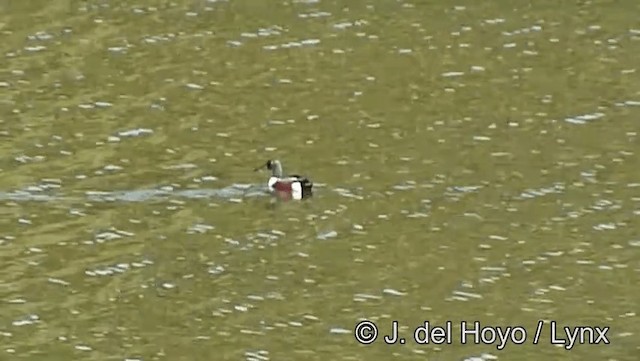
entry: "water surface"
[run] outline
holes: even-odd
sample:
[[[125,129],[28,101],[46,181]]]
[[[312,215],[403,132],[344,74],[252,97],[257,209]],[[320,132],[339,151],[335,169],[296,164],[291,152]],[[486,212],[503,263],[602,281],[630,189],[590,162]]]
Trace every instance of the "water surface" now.
[[[566,360],[636,360],[638,353],[638,282],[640,278],[640,179],[638,149],[640,22],[636,2],[585,1],[577,4],[507,2],[311,1],[99,1],[6,1],[0,5],[0,329],[2,359],[57,360],[537,360],[541,357]],[[539,345],[461,345],[455,335],[453,345],[358,345],[352,331],[360,319],[376,320],[385,331],[397,319],[405,336],[423,322],[478,321],[491,326],[526,326],[531,341],[538,319],[569,325],[610,326],[610,345],[579,345],[570,351],[550,344],[547,328]],[[307,174],[319,185],[313,201],[274,205],[262,190],[267,175],[251,171],[269,158],[280,158],[288,170]]]

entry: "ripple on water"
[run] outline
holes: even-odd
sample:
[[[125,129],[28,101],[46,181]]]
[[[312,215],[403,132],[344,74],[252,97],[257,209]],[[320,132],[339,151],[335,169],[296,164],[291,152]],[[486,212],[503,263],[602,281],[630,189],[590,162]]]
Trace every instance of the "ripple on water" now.
[[[604,117],[605,115],[604,113],[596,112],[598,113],[593,113],[581,115],[565,118],[565,121],[572,124],[577,124],[579,125],[586,124],[591,121],[599,119]]]
[[[317,235],[317,239],[321,240],[325,240],[337,237],[338,235],[337,231],[331,230],[330,231],[326,231],[322,232]]]
[[[390,288],[386,288],[382,290],[382,293],[385,294],[395,296],[406,296],[407,294],[408,293],[404,292],[394,289]]]
[[[246,351],[244,355],[245,355],[245,359],[248,361],[267,361],[270,359],[269,356],[269,352],[265,350],[258,350],[256,351]]]
[[[623,107],[640,106],[640,101],[630,100],[626,100],[628,101],[619,102],[615,103],[616,106]]]
[[[36,314],[29,314],[19,319],[12,321],[12,325],[16,327],[21,327],[23,326],[32,325],[40,322],[40,317]]]
[[[440,74],[444,77],[457,77],[461,76],[465,74],[464,72],[453,71],[451,72],[447,72]]]
[[[463,361],[480,361],[497,360],[498,358],[497,356],[490,354],[485,353],[478,356],[473,356],[463,359]]]
[[[333,24],[334,29],[342,30],[347,29],[353,27],[361,26],[369,24],[369,22],[365,20],[356,20],[352,21],[345,21],[338,23]]]
[[[56,284],[64,286],[68,286],[71,284],[68,282],[60,279],[54,278],[48,278],[48,280],[47,280],[49,283]]]
[[[309,18],[317,18],[328,17],[332,15],[331,13],[322,11],[314,11],[305,13],[300,13],[299,12],[298,17],[306,19]]]
[[[531,259],[522,261],[518,259],[514,260],[510,263],[503,264],[499,263],[495,263],[491,265],[483,265],[477,274],[478,280],[471,282],[467,282],[461,287],[452,292],[449,288],[439,297],[453,295],[458,301],[462,300],[476,302],[477,299],[484,297],[490,299],[492,295],[491,291],[482,287],[488,284],[494,284],[500,280],[508,276],[510,267],[530,269],[532,265],[537,265],[542,268],[545,262],[555,254],[560,255],[564,255],[573,254],[568,250],[575,245],[568,245],[569,249],[562,251],[551,251],[537,255],[525,254]],[[480,26],[477,19],[487,18],[487,16],[481,16],[471,23],[473,30],[491,28],[498,33],[502,32],[503,36],[510,37],[504,41],[496,40],[493,51],[504,52],[508,50],[502,48],[516,47],[514,49],[510,49],[509,56],[514,56],[511,54],[528,55],[523,61],[535,64],[531,62],[537,61],[532,57],[538,53],[531,49],[527,49],[527,41],[531,40],[531,44],[535,44],[535,42],[542,39],[531,37],[536,36],[542,37],[542,35],[533,35],[530,33],[541,31],[542,27],[537,25],[531,26],[531,23],[522,24],[521,18],[513,22],[511,17],[506,25],[504,19],[490,19],[482,21]],[[120,201],[137,201],[141,202],[150,201],[159,198],[179,197],[194,198],[203,198],[223,196],[224,197],[232,197],[228,199],[240,201],[250,190],[238,189],[240,188],[231,189],[227,192],[222,192],[218,189],[214,190],[203,190],[185,191],[175,188],[163,189],[147,191],[143,190],[139,192],[137,191],[107,192],[96,195],[96,198],[105,199],[109,198]],[[284,30],[273,27],[267,27],[260,29],[248,29],[249,31],[240,34],[236,33],[237,41],[230,41],[229,45],[253,45],[259,49],[266,44],[273,44],[265,46],[265,50],[274,50],[278,53],[278,49],[283,49],[302,48],[306,45],[315,45],[312,43],[308,44],[304,44],[300,41],[281,44],[285,41],[280,37]],[[311,7],[297,6],[297,8],[304,8],[304,11],[294,11],[292,15],[301,19],[300,21],[308,25],[313,25],[314,28],[326,24],[330,31],[334,33],[330,35],[343,34],[350,36],[354,33],[359,37],[366,36],[362,28],[357,29],[361,24],[352,21],[346,22],[342,22],[335,24],[330,20],[329,22],[326,21],[332,14],[328,12],[322,12],[315,9],[316,6]],[[240,248],[246,249],[262,247],[273,245],[286,239],[297,240],[297,231],[295,228],[285,236],[284,232],[273,230],[263,230],[249,235],[244,238],[242,236],[234,235],[231,237],[236,237],[242,241],[236,241],[230,238],[224,238],[224,243],[222,243],[225,253],[229,250],[234,251]],[[225,304],[225,308],[218,310],[223,317],[229,317],[225,322],[215,327],[222,326],[223,330],[227,324],[233,321],[229,315],[234,314],[244,318],[244,313],[251,312],[252,308],[251,303],[260,305],[263,310],[273,306],[270,302],[266,302],[271,296],[264,294],[251,294],[244,296],[247,293],[242,293],[237,297],[241,298]],[[451,64],[451,67],[440,71],[436,70],[436,74],[430,74],[435,76],[449,77],[448,82],[451,82],[466,78],[471,86],[471,81],[474,76],[479,76],[473,73],[476,72],[486,71],[482,65],[489,67],[489,63],[485,64],[476,62],[479,60],[467,59],[463,62],[458,62],[458,64]],[[150,49],[149,48],[172,46],[166,42],[171,42],[175,43],[174,39],[185,37],[183,33],[173,34],[168,34],[164,31],[169,29],[158,29],[157,32],[163,32],[166,34],[153,37],[148,37],[141,40],[156,45],[149,45],[132,49],[130,45],[125,45],[121,43],[115,44],[121,46],[108,48],[110,53],[123,53],[127,51],[139,50],[142,48]],[[147,267],[143,262],[120,263],[112,264],[92,265],[97,267],[87,271],[87,276],[97,277],[100,276],[117,277],[125,272],[131,272],[132,269],[139,267]],[[398,214],[398,208],[394,211],[388,209],[380,208],[375,213],[371,213],[369,218],[373,222],[369,222],[365,219],[354,219],[346,224],[348,236],[350,227],[357,232],[363,232],[365,228],[361,224],[365,224],[367,230],[373,238],[378,230],[376,216],[380,213],[388,213],[389,215],[383,214],[379,219],[391,219]],[[226,270],[233,269],[235,272],[237,264],[234,267],[234,260],[225,256],[222,260],[217,260],[218,262],[210,262],[200,269],[195,271],[198,278],[198,272],[206,279],[212,281],[216,280],[217,275],[224,274]],[[386,302],[393,302],[393,296],[403,296],[403,292],[391,289],[381,290],[381,287],[367,293],[357,293],[353,295],[353,300],[359,302],[378,303],[380,299]],[[616,232],[622,227],[621,223],[617,222],[613,216],[608,219],[602,219],[603,213],[599,213],[595,215],[602,217],[594,221],[593,220],[583,223],[587,228],[587,232],[591,232],[591,236],[595,234],[589,227],[593,226],[595,230],[608,233],[600,233],[608,236],[612,236]],[[137,235],[132,234],[128,235],[119,233],[117,229],[102,230],[93,237],[92,244],[115,242],[123,242],[136,237],[144,238],[142,234],[143,230],[138,231],[139,228],[136,228]],[[569,211],[571,215],[578,217],[584,214],[594,214],[588,212],[603,212],[607,209],[612,210],[614,205],[621,205],[620,201],[612,199],[601,202],[597,201],[592,205],[577,210],[578,206],[569,205],[561,209],[564,211]],[[181,88],[177,89],[183,93],[188,93],[187,88],[191,88],[193,94],[200,93],[206,87],[208,91],[211,86],[193,74],[191,78],[181,78],[173,73],[177,80],[173,83]],[[487,239],[485,243],[497,249],[500,244],[505,244],[511,242],[515,243],[514,238],[518,240],[518,236],[509,232],[509,230],[498,231],[494,229],[489,233],[482,234],[481,237]],[[356,188],[351,190],[343,189],[337,189],[335,194],[339,200],[350,205],[354,203],[359,203],[355,200],[362,200],[365,198],[375,198],[377,195]],[[562,192],[565,188],[549,190],[549,187],[542,187],[546,184],[534,184],[531,188],[527,189],[520,194],[520,199],[537,199],[541,204],[548,200],[538,198],[550,194],[555,197],[552,193]],[[177,232],[198,233],[212,233],[212,230],[216,229],[215,226],[207,224],[204,220],[193,217],[190,222],[178,226]],[[315,316],[305,315],[304,320],[283,320],[274,324],[264,324],[264,331],[275,330],[274,335],[282,334],[282,329],[286,327],[299,327],[311,320],[318,320]],[[610,270],[616,266],[612,264],[610,265],[597,258],[599,256],[593,256],[594,260],[588,259],[592,256],[590,252],[585,252],[585,249],[589,250],[588,246],[579,245],[583,248],[580,257],[584,258],[575,262],[579,262],[586,261],[585,265],[591,270],[596,267],[598,267],[603,270]],[[40,32],[30,36],[30,40],[35,42],[27,44],[34,47],[34,51],[50,51],[45,48],[38,49],[37,46],[49,46],[52,50],[54,46],[54,41],[58,41],[58,39],[50,40],[54,37],[50,34],[45,32]],[[283,273],[277,268],[270,268],[275,276],[268,276],[266,280],[273,280],[276,282],[265,281],[272,288],[280,288],[284,295],[293,296],[293,294],[286,289],[286,283],[278,280],[286,280],[286,273]],[[416,193],[423,191],[427,193],[433,192],[422,189],[422,185],[415,182],[408,181],[398,184],[392,181],[387,184],[393,187],[391,190],[397,194],[403,194],[402,191],[406,191]],[[112,134],[108,141],[115,142],[120,142],[121,138],[143,136],[154,133],[151,129],[146,129],[142,128],[137,130],[128,130],[118,133],[109,133],[104,135]],[[268,360],[270,356],[268,351],[245,347],[242,351],[245,359],[252,361],[259,360]],[[40,184],[26,190],[26,195],[23,193],[21,200],[31,197],[30,194],[34,196],[42,196],[42,199],[48,199],[55,200],[60,198],[54,197],[48,198],[44,198],[47,195],[42,193],[49,190],[58,191],[57,189],[49,188]],[[451,187],[446,190],[445,196],[457,200],[469,193],[479,192],[482,186],[478,186],[478,188],[469,190],[462,187]],[[281,72],[278,77],[280,77],[279,83],[286,84],[298,81],[299,77],[291,71],[295,70],[285,67],[276,69]],[[157,17],[164,18],[167,14],[160,13],[167,9],[163,7],[161,9],[153,8],[135,8],[134,12],[140,14],[150,14],[149,19]],[[640,240],[634,239],[629,240],[630,237],[618,241],[618,245],[622,248],[621,253],[625,249],[634,251],[640,248]],[[31,230],[40,223],[44,223],[44,218],[36,218],[25,212],[22,218],[25,224],[21,229],[28,228]],[[543,295],[555,292],[564,292],[569,286],[557,282],[550,285],[545,285],[545,289],[541,289],[540,294]],[[284,125],[289,130],[294,128],[289,128],[289,124],[296,124],[291,126],[300,127],[300,119],[304,120],[304,117],[298,118],[298,123],[286,119],[296,116],[289,115],[285,115],[279,120],[275,120],[269,123],[271,125]],[[100,108],[107,108],[114,105],[107,102],[92,102],[97,98],[91,98],[91,102],[87,101],[84,105],[88,108],[90,112],[100,112]],[[86,351],[90,351],[91,347],[77,344],[88,344],[99,350],[101,345],[95,342],[93,338],[81,340],[84,342],[75,341],[71,343],[70,347],[73,348],[75,344],[81,350]],[[402,217],[425,217],[429,214],[423,209],[420,210],[424,212],[414,212],[410,205],[406,205],[403,209],[399,210]],[[379,75],[377,80],[371,76],[368,78],[371,82],[369,84],[374,87],[376,83],[381,86],[390,78],[372,68],[367,68],[369,73]],[[471,30],[471,26],[467,27],[463,27],[458,33],[449,33],[446,28],[441,34],[445,36],[453,36],[460,37],[453,40],[450,47],[455,47],[465,35],[464,32]],[[480,355],[469,352],[466,355],[465,361],[477,361],[498,359],[495,355],[485,354]],[[325,231],[318,234],[318,238],[323,239],[338,238],[338,232],[329,227],[320,229]],[[310,253],[298,252],[297,254],[301,259],[302,264],[307,264],[314,256],[317,252],[312,249],[305,248],[304,250]],[[353,335],[352,325],[345,322],[346,329],[338,327],[329,328],[330,333]],[[579,116],[567,118],[568,123],[585,124],[595,120],[583,115]],[[317,217],[340,217],[344,217],[347,221],[352,214],[347,213],[341,214],[338,212],[330,212],[324,213],[320,210]],[[177,12],[179,21],[184,21],[185,10],[178,5],[169,5],[168,9],[173,12]],[[409,53],[412,51],[417,54],[416,59],[426,47],[416,46],[413,50],[409,49],[401,49],[396,47],[391,50],[401,53]],[[483,217],[490,217],[491,213],[482,213],[484,208],[480,207],[474,210],[481,213],[466,213],[465,216],[474,217],[478,219],[483,219]],[[357,53],[368,49],[358,47],[356,43],[351,42],[350,46],[355,48],[344,50],[336,49],[336,52],[350,52]],[[621,107],[637,107],[640,103],[633,100],[625,100],[615,104]],[[545,23],[545,33],[549,32],[554,33],[559,29],[552,21]],[[141,334],[137,336],[134,335],[132,340],[126,341],[131,344],[131,350],[139,346],[139,337],[144,338],[145,335]],[[93,6],[92,9],[96,9],[100,16],[104,16],[104,20],[105,26],[109,24],[111,19],[107,18],[106,11],[101,11],[102,7]],[[631,75],[636,69],[627,69],[620,73],[616,72],[613,73],[624,77],[628,80],[632,79]],[[341,15],[337,15],[344,10],[338,6],[338,11],[335,16],[356,16],[355,8],[352,8],[349,12],[345,11]],[[0,83],[0,87],[16,86],[20,85],[13,79],[2,79],[8,81]],[[163,169],[184,169],[195,168],[194,164],[184,164],[184,168],[180,164],[176,166],[168,166]],[[440,45],[442,41],[448,41],[435,36],[430,40],[428,40],[429,45],[433,44]],[[117,166],[107,165],[101,170],[106,171],[119,171],[123,168]],[[424,26],[418,28],[426,33],[432,33],[431,25],[423,22]],[[496,134],[486,134],[492,136],[493,140],[484,144],[487,146],[500,142],[500,137],[493,136]],[[320,1],[314,0],[293,0],[294,3],[316,4]],[[385,46],[383,43],[389,36],[383,36],[380,40],[380,47],[384,50],[389,49],[391,44]],[[494,152],[491,156],[498,157],[513,156],[507,152]],[[543,247],[548,243],[541,242],[537,244],[531,241],[528,248]],[[26,162],[32,162],[40,160],[44,160],[44,158],[39,159],[31,157],[26,156],[20,159]],[[556,97],[553,101],[556,102],[553,108],[561,107],[561,103],[566,97],[560,98]],[[385,143],[382,142],[377,144],[371,143],[370,147],[378,147],[379,151],[385,149]],[[193,334],[186,334],[187,338],[191,338],[206,340],[209,336],[196,336]],[[158,283],[157,287],[173,288],[176,285],[169,283]],[[62,285],[69,284],[64,281],[52,278],[48,280],[50,282]],[[192,180],[196,183],[216,180],[215,177],[207,179],[204,177],[198,180]],[[313,35],[300,33],[292,34],[299,37],[296,39],[303,39]],[[363,99],[369,96],[367,89],[362,92],[356,92],[356,95],[365,95],[358,99]],[[232,294],[236,296],[236,291],[241,290],[238,288],[236,289],[226,290],[224,294],[227,295]],[[321,86],[326,77],[324,75],[318,77],[316,85]],[[472,44],[466,44],[472,48],[464,51],[470,53],[467,55],[472,55],[473,47],[478,44],[468,41]],[[633,30],[628,31],[637,39],[640,34],[640,30]],[[484,141],[489,140],[492,138],[479,136],[474,139],[476,141]],[[441,179],[440,184],[446,183],[441,187],[450,186],[449,179]],[[530,225],[539,230],[548,223],[536,224]],[[587,177],[595,182],[598,178],[594,172]],[[457,11],[466,10],[466,6],[456,6],[453,8]],[[564,115],[577,114],[586,110],[570,111]],[[296,299],[292,296],[290,302],[285,302],[290,305],[296,305]],[[327,46],[323,36],[321,44],[318,39],[317,46]],[[242,55],[240,50],[230,49],[229,51],[237,55]],[[378,199],[383,203],[385,199],[388,199],[383,192]],[[343,45],[334,43],[333,39],[329,42],[337,47],[345,47],[350,45]],[[291,254],[292,250],[294,255],[300,249],[289,249],[285,254]],[[131,357],[143,356],[136,353],[138,352],[132,352],[127,354]],[[258,333],[257,331],[244,329],[242,333]],[[380,123],[366,125],[369,128],[379,127]],[[525,129],[526,122],[522,122],[523,126],[518,131],[527,131],[530,129]],[[85,199],[84,195],[80,195],[78,200],[80,205]],[[199,15],[192,11],[185,14],[188,16],[194,16]],[[421,198],[430,197],[432,195],[424,194],[418,197],[417,201]],[[264,282],[263,275],[257,277],[257,282]],[[586,179],[581,179],[586,185],[588,187],[592,185]],[[473,208],[476,200],[472,198],[469,202]],[[317,115],[307,115],[309,120],[313,120]],[[98,209],[93,207],[92,212],[89,212],[91,217]],[[339,229],[341,239],[344,235],[344,229]],[[103,282],[111,283],[112,278],[106,278]],[[205,0],[206,3],[212,3],[217,2],[217,0]],[[319,242],[316,246],[328,245],[328,243]],[[601,183],[593,183],[592,187],[604,185]],[[535,217],[530,218],[531,222],[536,222],[537,213]],[[518,252],[526,252],[527,250],[519,247]],[[229,131],[223,127],[218,130],[221,132]],[[256,265],[249,264],[241,267],[255,267]],[[113,100],[116,105],[120,107],[120,101]],[[137,271],[145,274],[153,274],[153,272]],[[185,288],[186,294],[190,293],[186,287],[189,283],[185,283]],[[32,219],[36,225],[34,226],[28,224]],[[333,325],[327,325],[325,323],[324,331]],[[114,204],[113,207],[128,206],[123,204],[118,205]],[[635,137],[635,134],[627,133],[630,138]],[[454,29],[459,29],[461,24],[456,24]],[[224,82],[230,84],[234,81],[230,79]],[[0,194],[0,199],[5,199],[5,194]],[[624,198],[625,206],[628,204],[628,198]],[[282,294],[279,294],[276,299],[283,299]],[[128,358],[125,360],[136,361],[136,358]],[[607,40],[601,43],[605,46],[608,46]],[[472,277],[476,277],[476,273],[471,271]],[[497,203],[493,203],[496,207],[495,209],[501,205]],[[529,183],[531,181],[535,182],[535,176],[533,180],[526,179]],[[216,302],[220,301],[220,297],[215,297]],[[580,52],[580,48],[574,48],[576,52]],[[84,222],[92,222],[88,217]],[[42,314],[42,316],[48,319],[50,316]],[[469,13],[473,12],[472,7],[469,7]],[[252,292],[260,292],[259,290],[251,289]],[[142,17],[136,15],[135,19],[141,19]],[[434,221],[440,216],[436,213]],[[284,304],[284,302],[277,301],[276,304]],[[326,7],[327,3],[323,3],[321,7]],[[201,11],[202,8],[198,6],[196,10]],[[155,124],[137,124],[149,126]],[[369,179],[364,179],[364,183],[368,183]],[[615,192],[620,190],[612,187],[611,187]],[[410,178],[410,174],[406,177],[397,177],[400,178]],[[281,50],[287,54],[291,51]],[[72,277],[68,280],[74,280],[74,286],[76,281]],[[108,97],[101,100],[112,100]],[[478,64],[470,67],[469,69],[469,64]],[[348,91],[359,90],[363,89],[351,89]],[[242,235],[245,235],[247,232],[243,230]],[[511,126],[518,123],[508,123]],[[469,40],[478,40],[474,37]],[[215,336],[211,335],[212,339],[215,340]],[[188,332],[193,332],[187,329],[183,328]],[[100,48],[105,50],[105,45]],[[535,71],[541,70],[534,67]],[[446,69],[450,72],[443,73]],[[466,137],[465,140],[469,141],[469,137]],[[560,187],[565,187],[564,182]],[[569,182],[566,187],[571,187]],[[194,211],[199,211],[198,206]],[[299,27],[294,31],[300,31]],[[386,51],[380,54],[386,55]],[[111,57],[115,58],[117,57],[111,54]],[[234,59],[226,59],[231,61],[232,63]],[[511,59],[503,59],[508,62]],[[635,109],[629,109],[629,111],[635,111]],[[518,166],[514,162],[512,166]],[[5,236],[5,239],[9,240],[8,236]],[[567,263],[575,261],[575,259],[573,259]],[[462,65],[465,61],[467,66]],[[222,91],[223,87],[217,88]],[[640,215],[639,209],[636,214]],[[592,195],[583,194],[588,197]],[[474,122],[481,121],[474,119]],[[485,202],[492,202],[490,199]],[[535,204],[535,201],[526,201],[531,202]],[[352,224],[357,221],[359,224]],[[566,240],[560,243],[565,244]],[[614,66],[615,63],[608,64]],[[450,139],[446,139],[448,144]],[[572,191],[577,189],[572,187]],[[483,202],[485,197],[481,197]],[[543,204],[553,204],[553,202]],[[313,296],[313,292],[311,292],[310,296]],[[93,322],[92,326],[97,326]],[[219,329],[219,333],[224,331]],[[157,133],[160,129],[156,128]],[[330,193],[329,198],[333,197]],[[505,257],[509,257],[514,255],[504,256]],[[523,275],[518,274],[519,278]],[[529,25],[524,28],[523,25]],[[381,31],[384,29],[375,29]],[[240,63],[235,62],[237,66]],[[629,68],[633,66],[626,65]],[[361,77],[366,74],[360,74]],[[153,114],[159,114],[158,111]],[[511,213],[506,216],[512,216]],[[261,312],[260,319],[263,316]],[[144,329],[140,332],[146,332]],[[332,51],[329,47],[328,51]],[[350,61],[347,57],[346,61]],[[517,111],[514,107],[513,111]],[[624,110],[619,108],[616,110]],[[586,109],[588,111],[594,109]],[[436,195],[434,199],[438,199]],[[148,207],[145,203],[144,207]],[[509,236],[508,240],[505,236]],[[554,245],[558,245],[557,241]],[[403,299],[395,299],[397,301]],[[304,301],[300,304],[304,305]],[[466,18],[466,15],[461,19]],[[201,45],[204,42],[200,41]],[[545,50],[540,50],[541,53]],[[89,73],[86,77],[89,78]],[[432,184],[437,184],[437,181]],[[521,192],[516,192],[515,195]],[[623,195],[618,198],[623,198]],[[562,224],[557,225],[562,227]],[[126,260],[131,262],[131,259]],[[230,336],[230,333],[225,336]],[[544,45],[543,47],[539,49],[544,49]],[[396,58],[400,56],[395,55]],[[284,63],[286,66],[286,59]],[[521,154],[517,152],[518,156]],[[98,208],[105,208],[103,206]],[[498,232],[496,234],[489,234]],[[300,242],[293,242],[294,244]],[[91,7],[92,5],[86,5]],[[535,45],[529,45],[532,47]],[[303,216],[299,218],[303,219]],[[562,221],[560,218],[558,221]],[[349,258],[347,261],[351,261]],[[207,38],[212,39],[213,37]],[[548,182],[546,185],[549,186]]]
[[[187,229],[187,234],[193,234],[197,233],[201,234],[206,233],[211,230],[215,229],[215,227],[211,225],[203,224],[198,223],[192,226]]]
[[[287,43],[267,45],[263,46],[263,50],[273,50],[282,49],[299,48],[309,46],[314,46],[320,44],[320,39],[303,39],[303,40],[287,42]]]
[[[640,240],[632,240],[628,241],[628,244],[632,247],[640,247]]]
[[[463,291],[455,290],[449,298],[446,299],[449,301],[455,300],[458,301],[469,301],[473,299],[481,299],[483,298],[482,294]]]
[[[529,199],[544,196],[550,194],[556,194],[564,192],[566,186],[562,183],[556,183],[552,186],[548,187],[544,187],[536,189],[528,189],[524,190],[521,194],[515,197],[515,199],[520,200]]]
[[[407,180],[399,184],[392,186],[392,189],[402,191],[415,189],[417,187],[417,183],[415,181],[409,180]]]
[[[449,199],[456,202],[461,200],[465,195],[475,193],[484,187],[480,185],[478,186],[450,186],[445,189],[444,195]]]
[[[359,302],[366,302],[370,300],[380,300],[383,298],[380,296],[362,293],[357,293],[359,294],[354,294],[353,299],[354,301]]]
[[[280,26],[275,25],[265,28],[260,28],[253,32],[244,32],[239,35],[242,37],[247,38],[268,37],[281,35],[282,33],[288,31]]]
[[[153,130],[152,129],[144,128],[136,128],[138,129],[133,129],[129,130],[121,131],[116,134],[121,137],[136,137],[144,135],[153,134]]]
[[[333,327],[329,329],[329,333],[336,334],[350,334],[354,331],[339,327]]]
[[[122,230],[117,229],[113,227],[109,229],[109,230],[97,233],[92,241],[85,241],[84,244],[101,244],[110,241],[123,238],[124,237],[131,237],[135,235],[134,233]]]
[[[363,196],[355,194],[350,190],[342,188],[335,188],[332,190],[340,195],[340,196],[348,198],[352,198],[360,200],[363,200],[364,198]]]
[[[226,269],[225,267],[221,265],[217,265],[212,263],[207,264],[210,266],[207,272],[211,275],[218,275],[223,273],[227,270]]]
[[[124,263],[118,263],[114,265],[98,267],[91,269],[86,270],[85,273],[87,276],[94,277],[101,277],[122,274],[133,269],[138,269],[146,267],[154,264],[154,262],[148,259],[144,259],[138,262]]]
[[[186,88],[194,90],[201,90],[205,88],[203,87],[205,86],[194,83],[188,83],[184,86],[186,86]]]

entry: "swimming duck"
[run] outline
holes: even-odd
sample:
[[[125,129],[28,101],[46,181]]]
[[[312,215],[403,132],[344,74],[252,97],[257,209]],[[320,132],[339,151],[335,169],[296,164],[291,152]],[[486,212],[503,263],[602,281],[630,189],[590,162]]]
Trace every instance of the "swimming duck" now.
[[[288,199],[300,200],[312,196],[312,191],[313,183],[308,178],[293,174],[287,176],[283,176],[283,168],[281,162],[278,160],[268,160],[265,165],[260,166],[255,169],[255,171],[265,168],[272,171],[271,177],[268,179],[267,186],[270,192],[281,197]]]

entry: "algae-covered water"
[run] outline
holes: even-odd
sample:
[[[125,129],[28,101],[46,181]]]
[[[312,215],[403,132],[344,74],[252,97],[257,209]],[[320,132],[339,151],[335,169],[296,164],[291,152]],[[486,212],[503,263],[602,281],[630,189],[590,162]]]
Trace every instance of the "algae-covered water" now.
[[[214,1],[81,1],[0,1],[0,360],[6,360],[539,360],[637,360],[640,353],[638,317],[640,269],[640,71],[640,5],[633,1],[502,1]],[[269,159],[280,159],[287,170],[308,175],[315,183],[314,199],[298,203],[274,203],[264,191],[267,174],[252,170]],[[461,344],[461,321],[502,328],[519,326],[527,333],[523,344]],[[557,322],[556,340],[566,337],[563,326],[608,327],[606,344],[551,345],[551,321]],[[451,322],[451,344],[416,344],[412,333],[427,320],[433,328]],[[357,323],[364,320],[377,323],[380,334],[374,345],[360,345],[353,334]],[[383,339],[391,330],[395,320],[405,344],[386,345]],[[537,345],[533,345],[539,320],[543,322]]]

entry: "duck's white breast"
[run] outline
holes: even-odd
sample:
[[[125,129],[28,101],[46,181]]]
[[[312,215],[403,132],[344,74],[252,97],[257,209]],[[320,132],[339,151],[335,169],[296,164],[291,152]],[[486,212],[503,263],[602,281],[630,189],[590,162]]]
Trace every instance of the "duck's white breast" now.
[[[301,200],[302,198],[302,186],[300,182],[296,181],[291,184],[292,194],[292,198],[295,200]]]
[[[273,189],[275,184],[277,183],[278,179],[277,177],[270,177],[268,181],[267,185],[269,189]]]

